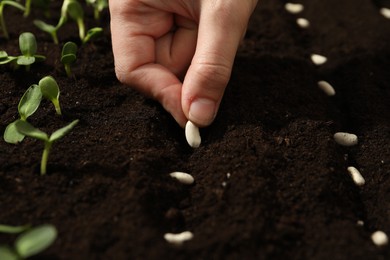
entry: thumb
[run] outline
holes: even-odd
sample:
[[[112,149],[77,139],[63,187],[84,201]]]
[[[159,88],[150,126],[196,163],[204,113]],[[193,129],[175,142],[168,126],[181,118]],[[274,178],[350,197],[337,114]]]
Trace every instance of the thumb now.
[[[195,124],[202,127],[210,125],[216,116],[223,94],[230,77],[233,64],[239,43],[246,29],[249,17],[253,9],[249,7],[243,9],[241,1],[228,1],[202,1],[203,5],[200,12],[199,31],[196,50],[190,66],[184,80],[182,90],[182,108],[186,117]],[[210,7],[208,3],[213,3]],[[241,13],[237,10],[240,9]]]

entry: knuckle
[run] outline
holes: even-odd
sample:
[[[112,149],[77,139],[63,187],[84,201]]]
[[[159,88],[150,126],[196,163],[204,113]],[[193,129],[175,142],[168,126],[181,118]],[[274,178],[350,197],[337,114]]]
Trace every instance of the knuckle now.
[[[226,62],[212,61],[202,61],[198,63],[197,63],[195,68],[195,72],[199,78],[203,81],[222,84],[226,84],[230,77],[231,72],[231,68]]]

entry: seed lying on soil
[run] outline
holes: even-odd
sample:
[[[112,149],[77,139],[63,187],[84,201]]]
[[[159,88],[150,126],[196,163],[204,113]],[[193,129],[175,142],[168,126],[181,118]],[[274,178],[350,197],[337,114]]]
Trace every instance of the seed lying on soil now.
[[[187,173],[181,172],[173,172],[169,174],[171,177],[176,179],[181,183],[188,185],[190,185],[194,183],[194,180],[193,176]]]
[[[326,81],[319,81],[318,83],[318,87],[326,94],[329,96],[333,96],[335,95],[335,91],[333,87]]]
[[[375,231],[371,236],[371,238],[374,244],[378,246],[384,246],[388,244],[388,238],[386,234],[382,231]]]
[[[304,28],[308,28],[310,25],[310,23],[307,19],[303,18],[298,18],[296,21],[299,27]]]
[[[312,62],[316,65],[321,65],[327,62],[327,58],[324,56],[317,54],[312,54],[311,57]]]
[[[336,142],[337,143],[344,146],[352,146],[357,144],[358,143],[358,139],[356,135],[354,134],[343,132],[338,132],[334,134],[334,139]]]
[[[287,11],[292,14],[296,14],[302,12],[304,8],[305,7],[301,4],[295,3],[286,3],[285,6],[286,11]]]
[[[365,180],[361,174],[355,167],[351,166],[347,168],[348,171],[351,176],[352,179],[357,186],[361,186],[365,184]]]
[[[193,233],[189,231],[186,231],[181,233],[175,234],[171,233],[167,233],[164,235],[164,239],[168,242],[175,245],[179,246],[183,244],[185,242],[192,239],[193,237]]]
[[[381,7],[380,12],[385,18],[390,19],[390,9],[388,8],[382,8]]]
[[[189,120],[186,124],[185,129],[185,133],[186,139],[188,143],[192,148],[196,148],[200,146],[201,142],[201,136],[200,138],[199,128],[190,121]]]
[[[364,222],[362,220],[358,220],[357,223],[358,226],[364,226]]]

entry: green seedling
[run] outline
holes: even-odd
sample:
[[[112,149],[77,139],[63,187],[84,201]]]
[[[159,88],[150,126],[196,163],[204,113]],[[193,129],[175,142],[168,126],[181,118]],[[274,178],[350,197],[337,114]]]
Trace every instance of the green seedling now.
[[[43,96],[44,97],[52,102],[55,108],[57,114],[60,115],[62,114],[60,105],[59,100],[60,91],[57,83],[54,78],[50,76],[46,76],[39,81],[39,84],[40,90]]]
[[[67,12],[70,18],[74,20],[77,24],[79,29],[79,36],[82,41],[85,37],[85,32],[84,15],[84,11],[80,3],[76,0],[70,0],[67,8]]]
[[[100,17],[100,14],[104,9],[108,7],[108,1],[106,0],[86,0],[87,4],[91,5],[93,7],[94,11],[94,17],[97,21]]]
[[[11,63],[17,60],[17,57],[12,56],[8,56],[7,52],[3,51],[0,51],[0,65],[7,64],[7,63]]]
[[[58,35],[57,33],[60,28],[66,23],[68,14],[68,7],[70,3],[75,0],[64,0],[61,9],[61,15],[59,21],[56,26],[49,24],[48,24],[41,20],[34,20],[33,24],[43,31],[50,34],[55,44],[59,44]]]
[[[61,16],[56,26],[48,24],[41,20],[34,20],[34,24],[41,30],[50,34],[55,44],[59,44],[57,32],[68,20],[70,18],[76,22],[78,26],[79,30],[79,36],[82,42],[85,43],[101,33],[102,29],[98,27],[90,29],[86,35],[85,31],[84,16],[84,11],[80,3],[76,0],[64,0],[61,9]]]
[[[59,28],[59,27],[48,24],[41,20],[34,20],[33,22],[35,26],[36,26],[43,31],[50,34],[52,38],[54,43],[57,44],[59,43],[58,36],[57,37],[57,32]]]
[[[19,119],[11,123],[6,127],[3,138],[8,143],[16,144],[17,143],[23,141],[25,136],[17,131],[16,126],[17,121],[26,121],[28,117],[35,113],[39,106],[42,98],[41,88],[35,84],[28,88],[24,94],[19,102],[18,107]]]
[[[25,121],[18,120],[15,125],[17,131],[26,136],[43,141],[44,143],[44,148],[41,160],[41,164],[40,171],[41,175],[45,175],[47,170],[47,165],[48,159],[53,143],[61,138],[67,134],[80,120],[75,120],[66,126],[57,130],[50,135],[50,137],[44,132],[34,127],[29,123]]]
[[[70,77],[72,76],[71,68],[71,64],[72,64],[76,61],[77,57],[77,49],[78,49],[77,45],[73,42],[69,42],[65,43],[62,49],[61,56],[61,61],[64,65],[67,76]]]
[[[14,247],[5,246],[5,245],[0,246],[0,260],[17,260],[26,259],[43,251],[47,248],[54,242],[57,237],[57,230],[53,225],[45,224],[44,225],[38,226],[31,229],[25,230],[21,230],[23,233],[18,236],[14,244]]]
[[[8,31],[6,27],[3,11],[5,6],[7,5],[12,6],[22,11],[25,11],[25,8],[20,4],[14,1],[10,0],[0,0],[0,28],[3,32],[4,37],[9,40],[9,36]]]
[[[100,27],[96,27],[89,29],[85,37],[82,41],[83,44],[87,43],[87,42],[92,40],[101,35],[103,31],[104,30]]]
[[[19,47],[22,55],[16,56],[10,56],[4,51],[0,51],[0,65],[8,63],[13,63],[17,67],[21,65],[26,66],[26,71],[29,71],[31,64],[38,62],[43,61],[47,58],[45,56],[36,54],[37,48],[37,43],[34,34],[29,32],[25,32],[19,35]]]
[[[17,64],[26,66],[26,70],[29,70],[31,64],[32,64],[36,61],[43,61],[47,58],[45,56],[36,54],[37,48],[37,43],[34,34],[33,34],[29,32],[23,32],[19,37],[19,45],[22,55],[18,56],[17,60]]]

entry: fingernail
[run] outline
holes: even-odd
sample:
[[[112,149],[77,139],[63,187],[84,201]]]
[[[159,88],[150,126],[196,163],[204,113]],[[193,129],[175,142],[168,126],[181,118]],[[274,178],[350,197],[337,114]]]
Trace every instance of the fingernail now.
[[[211,124],[215,117],[216,111],[216,105],[214,101],[207,99],[203,98],[200,98],[193,100],[190,106],[189,115],[189,120],[200,126],[205,126]]]

